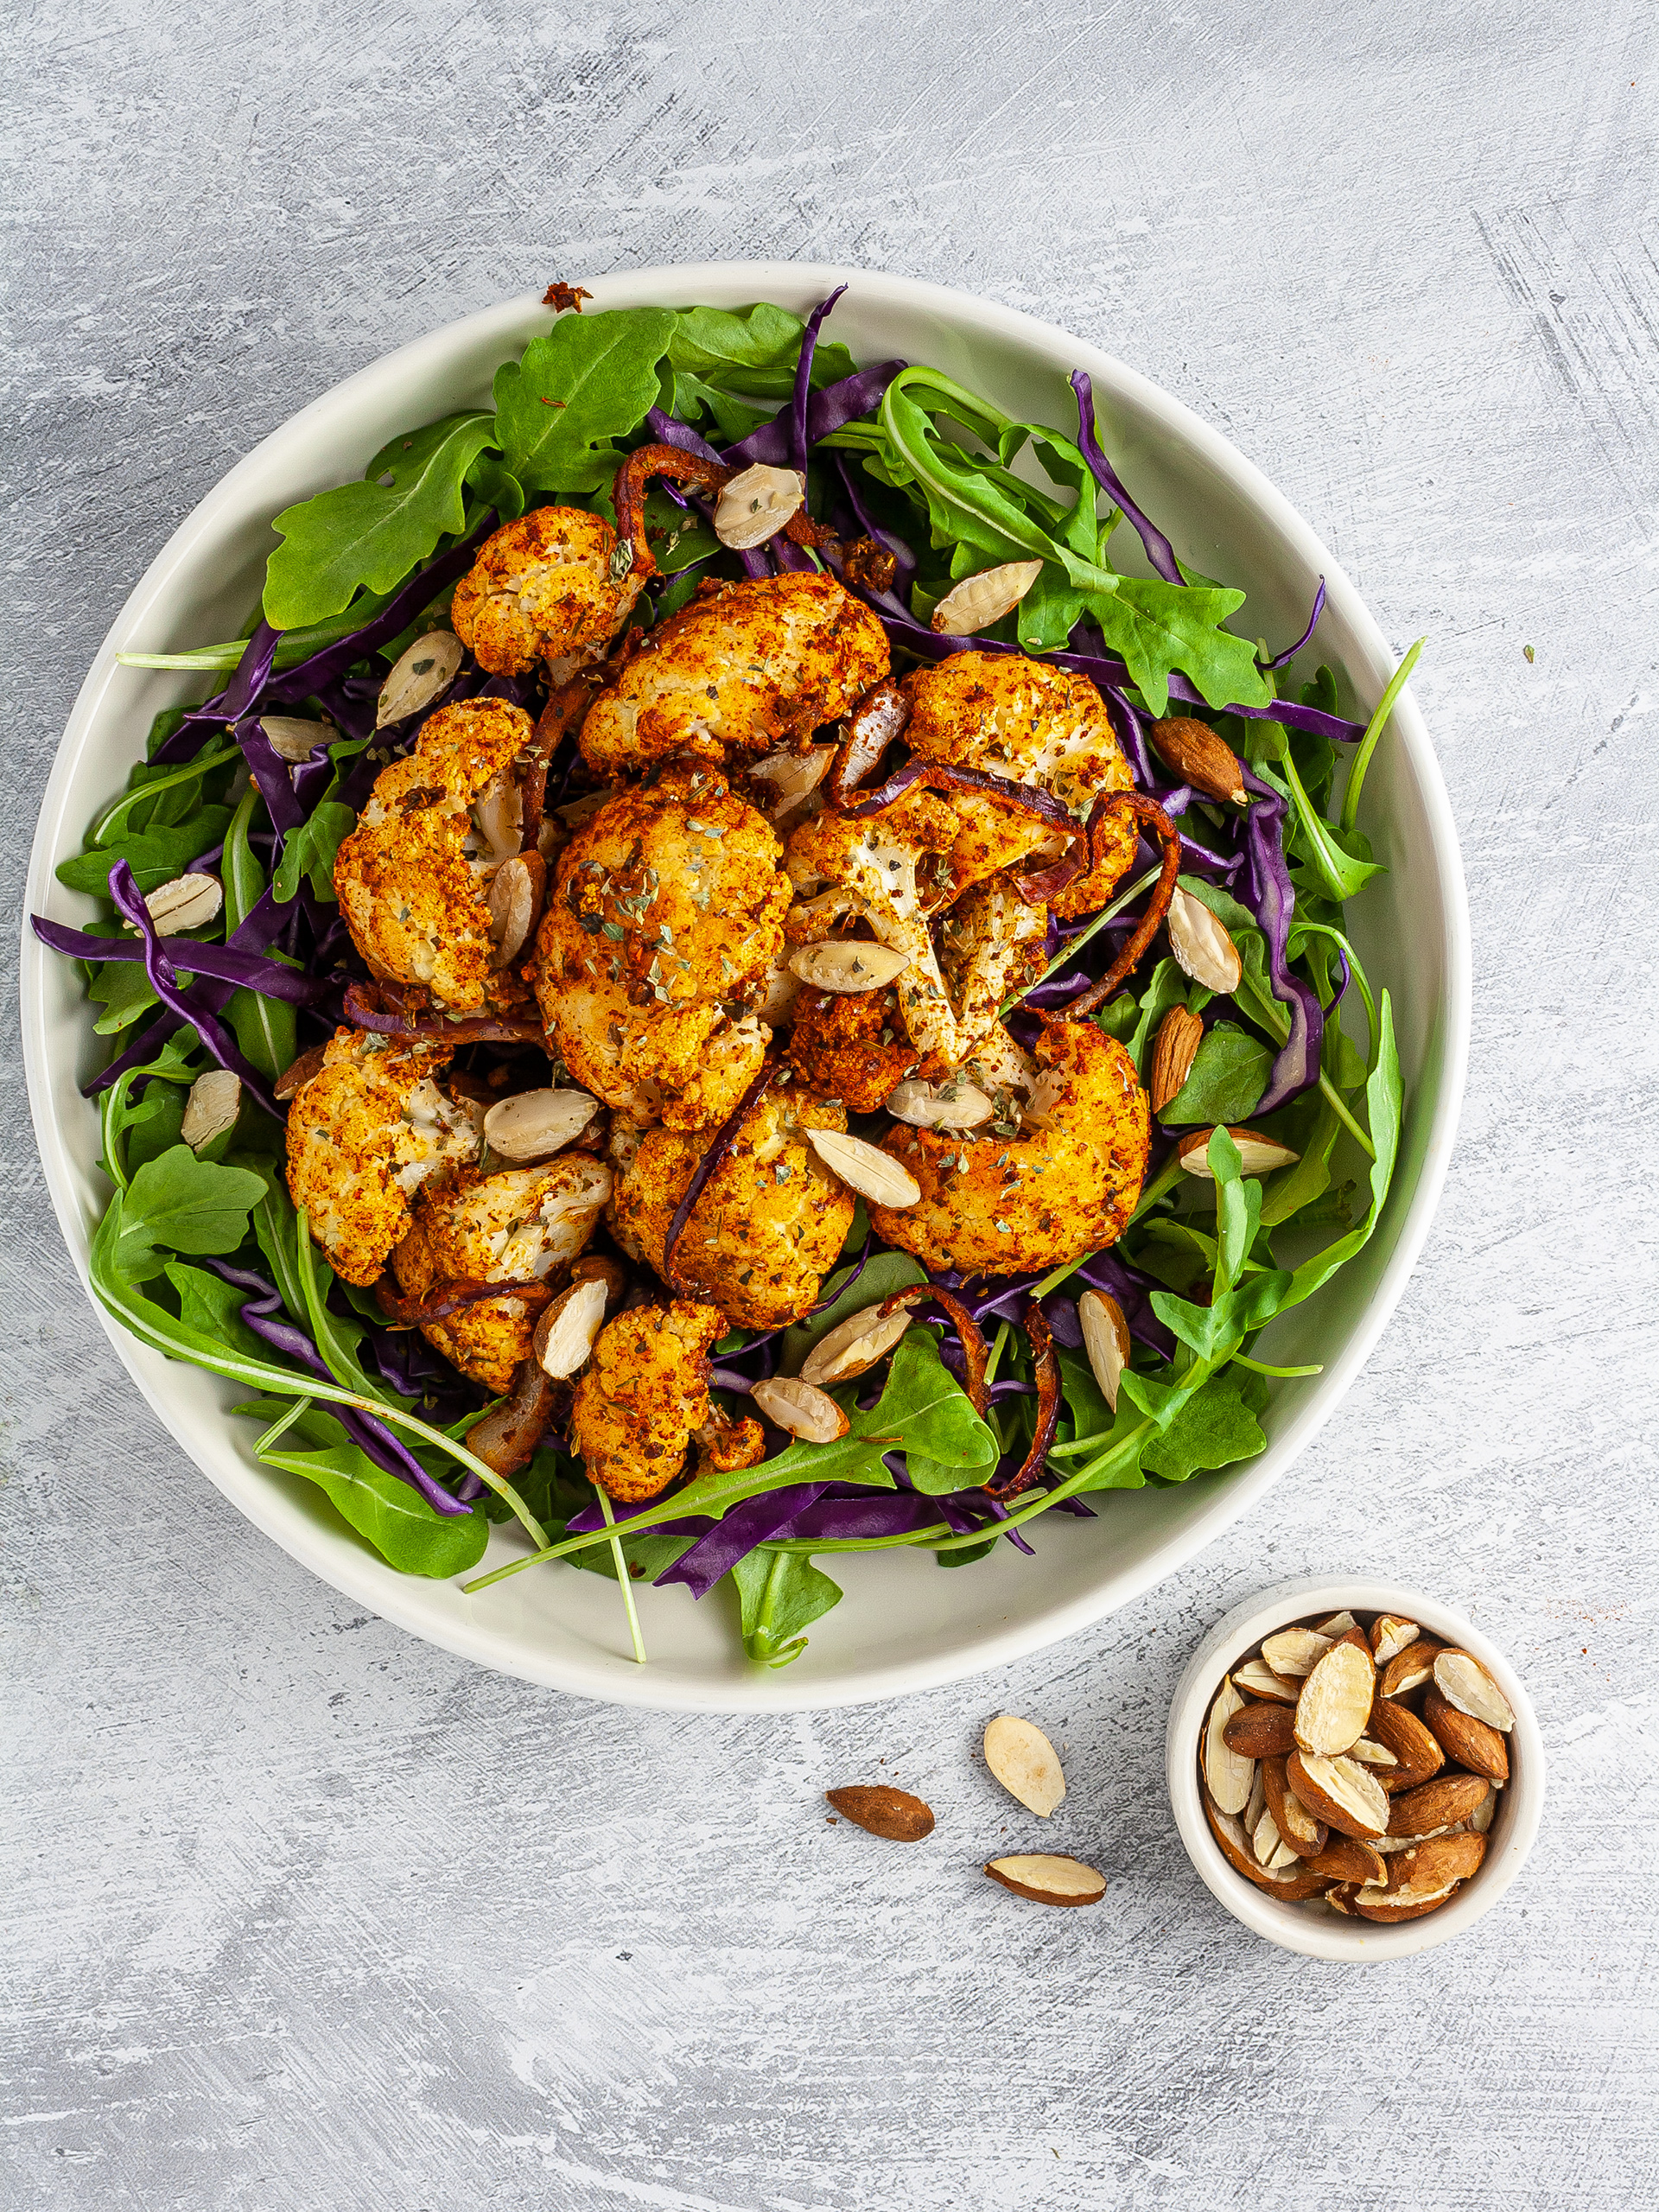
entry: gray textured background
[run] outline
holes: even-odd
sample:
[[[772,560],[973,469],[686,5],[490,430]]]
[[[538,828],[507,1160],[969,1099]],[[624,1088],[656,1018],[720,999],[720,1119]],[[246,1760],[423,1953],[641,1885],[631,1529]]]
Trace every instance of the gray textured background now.
[[[429,326],[554,276],[707,256],[835,258],[953,281],[1068,325],[1160,379],[1240,442],[1331,542],[1396,644],[1430,633],[1418,680],[1465,838],[1478,990],[1469,1100],[1448,1188],[1422,1264],[1365,1376],[1295,1472],[1223,1545],[1102,1628],[1007,1673],[891,1708],[770,1723],[618,1714],[493,1678],[353,1612],[232,1515],[142,1408],[83,1304],[40,1185],[7,1014],[5,1285],[5,1862],[0,1871],[0,2195],[76,2212],[465,2212],[546,2207],[684,2212],[1263,2204],[1622,2207],[1655,2201],[1653,1434],[1656,1424],[1655,481],[1659,445],[1654,31],[1639,0],[1026,3],[558,7],[23,0],[7,49],[12,256],[4,899],[14,912],[38,792],[83,668],[130,583],[188,508],[264,432],[333,381]],[[1367,1973],[1302,1963],[1252,1941],[1198,1887],[1172,1830],[1160,1773],[1166,1694],[1200,1625],[1268,1579],[1345,1565],[1401,1573],[1472,1610],[1528,1677],[1553,1754],[1546,1826],[1523,1882],[1468,1940]],[[965,1755],[990,1711],[1027,1710],[1069,1746],[1061,1840],[1110,1874],[1099,1911],[1050,1915],[990,1893],[970,1864],[1009,1811]],[[946,1816],[933,1846],[904,1853],[822,1824],[819,1791],[881,1758]]]

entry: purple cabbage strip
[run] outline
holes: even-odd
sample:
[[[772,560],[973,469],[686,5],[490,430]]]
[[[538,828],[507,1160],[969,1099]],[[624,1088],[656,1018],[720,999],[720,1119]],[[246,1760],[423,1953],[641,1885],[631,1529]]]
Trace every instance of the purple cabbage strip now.
[[[283,1109],[273,1099],[264,1079],[239,1052],[232,1032],[216,1018],[216,1013],[201,1002],[204,994],[187,991],[179,985],[175,971],[163,948],[142,894],[138,892],[130,865],[118,859],[110,871],[110,894],[118,911],[141,934],[143,964],[152,988],[169,1012],[195,1028],[205,1049],[218,1065],[237,1074],[251,1096],[271,1118],[280,1122],[284,1119]]]
[[[1055,1342],[1070,1351],[1082,1348],[1084,1338],[1076,1299],[1055,1292],[1041,1301],[1041,1310]]]
[[[658,1584],[683,1583],[696,1599],[702,1597],[737,1562],[768,1538],[786,1534],[797,1513],[822,1497],[830,1484],[810,1482],[791,1485],[746,1500],[733,1508],[656,1579]]]
[[[1340,969],[1340,977],[1331,1001],[1324,1007],[1323,1011],[1326,1020],[1333,1014],[1344,997],[1351,978],[1350,964],[1344,952],[1338,946],[1336,950]]]
[[[806,408],[806,442],[809,448],[850,423],[871,414],[880,404],[886,389],[906,364],[891,359],[836,382],[810,395]],[[762,423],[720,456],[730,465],[741,466],[761,462],[775,466],[801,465],[791,461],[791,410],[785,408],[770,421]]]
[[[1319,580],[1316,594],[1306,629],[1295,644],[1262,664],[1265,669],[1275,671],[1282,667],[1306,645],[1312,637],[1322,613],[1325,602],[1326,593],[1325,580],[1322,575]]]
[[[653,405],[645,418],[657,440],[720,466],[728,465],[728,460],[694,429]],[[747,575],[753,578],[767,576],[774,573],[772,563],[761,548],[742,550],[734,550]],[[691,497],[688,502],[706,519],[712,521],[713,507],[708,500]]]
[[[251,716],[238,722],[235,735],[275,830],[283,837],[304,822],[308,811],[297,796],[289,767],[275,752],[257,716]]]
[[[1245,821],[1246,848],[1249,868],[1248,904],[1255,913],[1266,939],[1268,971],[1275,997],[1288,1008],[1291,1034],[1275,1058],[1265,1092],[1255,1110],[1257,1116],[1271,1112],[1319,1081],[1324,1016],[1317,992],[1289,969],[1287,943],[1294,911],[1294,893],[1283,853],[1282,835],[1287,801],[1245,767],[1243,782],[1255,798]]]
[[[248,641],[229,684],[219,693],[188,711],[184,721],[155,752],[154,762],[171,764],[191,760],[202,749],[214,727],[238,723],[251,709],[267,682],[280,637],[261,617]]]
[[[1181,845],[1198,872],[1219,877],[1223,881],[1230,881],[1243,863],[1244,855],[1236,853],[1230,855],[1213,850],[1192,839],[1184,828],[1180,830]],[[1178,822],[1193,803],[1193,794],[1190,787],[1183,785],[1166,793],[1153,793],[1171,820]]]
[[[1117,686],[1103,686],[1103,690],[1109,721],[1141,789],[1151,792],[1159,780],[1139,715]]]
[[[337,987],[333,979],[311,977],[258,955],[238,950],[226,945],[181,938],[171,941],[189,973],[255,990],[257,994],[303,1007],[325,1004]],[[48,948],[67,957],[100,962],[148,963],[145,944],[129,938],[111,939],[92,936],[35,916],[31,919],[36,935]]]
[[[1150,563],[1159,578],[1178,586],[1184,582],[1170,542],[1134,502],[1100,445],[1097,435],[1090,377],[1079,369],[1069,378],[1078,404],[1078,448],[1096,479],[1136,530]]]
[[[360,627],[273,678],[267,687],[264,704],[298,703],[318,691],[319,684],[344,678],[353,665],[406,628],[452,581],[457,580],[473,566],[478,546],[496,525],[493,511],[486,513],[470,535],[409,579],[380,613]]]
[[[794,388],[790,410],[790,464],[805,479],[810,439],[808,425],[808,410],[811,392],[811,368],[821,326],[848,289],[843,283],[824,299],[808,318],[798,354]]]

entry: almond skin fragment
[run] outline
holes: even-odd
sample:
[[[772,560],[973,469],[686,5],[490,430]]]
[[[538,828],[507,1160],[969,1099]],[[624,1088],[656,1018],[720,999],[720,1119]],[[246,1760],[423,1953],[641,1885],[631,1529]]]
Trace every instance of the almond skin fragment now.
[[[1394,1753],[1398,1764],[1381,1777],[1384,1788],[1391,1792],[1414,1789],[1439,1772],[1446,1762],[1442,1747],[1427,1726],[1408,1708],[1379,1695],[1367,1722],[1368,1735]]]
[[[1389,1802],[1386,1833],[1390,1837],[1419,1837],[1470,1820],[1491,1791],[1491,1783],[1483,1776],[1448,1772],[1414,1790],[1395,1797]]]
[[[1294,1710],[1283,1704],[1261,1701],[1244,1706],[1228,1718],[1223,1729],[1224,1741],[1229,1749],[1251,1759],[1281,1758],[1297,1747]]]
[[[1308,1859],[1324,1849],[1329,1837],[1326,1825],[1317,1820],[1289,1786],[1285,1757],[1267,1758],[1262,1768],[1268,1807],[1287,1848],[1298,1857]]]
[[[1428,1639],[1421,1639],[1397,1654],[1384,1669],[1379,1687],[1382,1697],[1390,1700],[1408,1694],[1432,1679],[1434,1659],[1442,1648]]]
[[[1388,1863],[1371,1844],[1359,1840],[1338,1836],[1329,1838],[1322,1850],[1305,1861],[1309,1872],[1325,1875],[1342,1883],[1386,1885],[1388,1875]]]
[[[1254,1775],[1254,1761],[1231,1750],[1225,1742],[1224,1732],[1227,1721],[1243,1707],[1243,1701],[1230,1681],[1225,1679],[1211,1707],[1205,1732],[1202,1764],[1206,1786],[1220,1811],[1235,1815],[1243,1811],[1249,1802]]]
[[[1506,1732],[1514,1726],[1515,1715],[1506,1698],[1484,1668],[1469,1654],[1452,1647],[1438,1651],[1433,1661],[1433,1681],[1442,1696],[1459,1712],[1484,1722],[1495,1730]]]
[[[1004,1857],[985,1864],[984,1871],[991,1878],[1018,1895],[1037,1902],[1059,1906],[1080,1906],[1098,1902],[1108,1886],[1103,1875],[1071,1857],[1055,1854],[1021,1854]]]
[[[1350,1642],[1346,1634],[1318,1660],[1306,1679],[1294,1714],[1296,1745],[1306,1753],[1332,1757],[1348,1751],[1363,1732],[1375,1695],[1375,1669],[1367,1643],[1354,1631],[1358,1641]]]
[[[1449,1757],[1471,1771],[1500,1783],[1509,1781],[1510,1765],[1507,1746],[1499,1730],[1451,1704],[1433,1685],[1425,1694],[1422,1716],[1423,1725]]]
[[[1040,1817],[1050,1817],[1064,1798],[1065,1785],[1060,1762],[1047,1736],[1032,1722],[1005,1713],[994,1719],[986,1727],[982,1746],[987,1765],[995,1778],[1019,1802]]]
[[[1348,1758],[1303,1753],[1300,1750],[1289,1755],[1287,1764],[1287,1783],[1315,1818],[1342,1834],[1370,1841],[1388,1832],[1389,1802],[1382,1787],[1368,1770]]]
[[[843,1818],[875,1836],[896,1841],[911,1842],[923,1839],[932,1832],[936,1822],[930,1808],[918,1797],[890,1785],[852,1785],[825,1792],[826,1798]]]
[[[1288,1871],[1282,1874],[1271,1874],[1255,1861],[1246,1836],[1236,1818],[1219,1811],[1206,1792],[1204,1802],[1206,1816],[1217,1845],[1229,1866],[1255,1886],[1287,1903],[1297,1903],[1320,1893],[1326,1886],[1325,1878],[1304,1871]]]

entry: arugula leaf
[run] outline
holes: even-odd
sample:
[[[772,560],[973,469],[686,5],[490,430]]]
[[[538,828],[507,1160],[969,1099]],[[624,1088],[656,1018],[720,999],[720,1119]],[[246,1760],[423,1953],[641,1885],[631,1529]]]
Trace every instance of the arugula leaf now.
[[[297,1055],[296,1012],[290,1004],[240,987],[232,995],[226,1011],[245,1058],[264,1076],[275,1082]],[[254,809],[262,804],[257,786],[250,785],[227,829],[220,871],[225,897],[225,926],[227,938],[245,921],[266,888],[265,874],[248,840]],[[272,950],[266,957],[283,961],[286,957]]]
[[[55,871],[58,880],[71,889],[107,898],[110,872],[118,859],[127,859],[140,893],[151,892],[185,871],[191,861],[221,841],[232,817],[228,807],[213,805],[201,807],[183,823],[157,827],[115,837],[111,843],[61,861]]]
[[[503,364],[494,378],[495,434],[505,466],[526,490],[596,490],[620,460],[606,442],[632,433],[658,397],[658,364],[668,349],[676,318],[668,309],[633,308],[561,319],[548,334],[531,341],[519,362]]]
[[[321,901],[334,902],[333,872],[340,845],[354,828],[357,817],[352,808],[333,798],[321,801],[305,821],[286,834],[273,886],[274,894],[280,903],[290,903],[296,896],[302,880],[308,878],[314,896]]]
[[[493,510],[498,525],[517,519],[525,512],[526,498],[524,486],[495,451],[486,449],[478,454],[467,473],[466,486],[480,502]]]
[[[249,1211],[265,1194],[263,1179],[246,1171],[199,1160],[188,1146],[178,1144],[144,1162],[136,1171],[124,1197],[114,1264],[129,1282],[143,1281],[163,1272],[166,1253],[226,1254],[234,1251],[247,1236]]]
[[[1255,1416],[1268,1395],[1262,1378],[1236,1368],[1213,1375],[1182,1403],[1167,1427],[1142,1449],[1140,1463],[1146,1471],[1167,1481],[1185,1481],[1195,1471],[1218,1468],[1260,1454],[1267,1440]],[[1134,1383],[1130,1397],[1145,1391],[1145,1378],[1124,1375],[1124,1386]]]
[[[1233,1356],[1246,1335],[1262,1326],[1287,1301],[1293,1278],[1282,1270],[1266,1270],[1249,1275],[1243,1284],[1216,1297],[1209,1306],[1198,1306],[1163,1291],[1152,1293],[1150,1301],[1158,1318],[1207,1365],[1215,1366]]]
[[[158,1002],[143,966],[137,962],[107,962],[100,967],[88,987],[88,997],[107,1009],[93,1024],[95,1035],[114,1035],[132,1024]],[[180,974],[181,983],[187,982],[183,972]]]
[[[207,1272],[175,1261],[168,1262],[163,1272],[179,1297],[181,1318],[187,1326],[236,1347],[254,1359],[265,1360],[276,1357],[274,1351],[242,1320],[240,1310],[249,1294]]]
[[[279,632],[320,622],[346,608],[359,588],[388,593],[432,554],[441,536],[465,527],[463,480],[474,456],[497,439],[495,421],[488,413],[473,410],[393,439],[371,460],[361,482],[338,486],[283,511],[272,525],[284,541],[269,557],[263,605],[266,620]]]
[[[264,1195],[251,1210],[252,1230],[270,1276],[291,1319],[305,1325],[308,1312],[297,1250],[298,1231],[297,1214],[282,1174],[267,1178]]]
[[[1330,1157],[1341,1126],[1328,1102],[1321,1098],[1312,1129],[1298,1147],[1300,1158],[1264,1181],[1261,1226],[1271,1229],[1291,1220],[1325,1192],[1331,1183]]]
[[[274,1447],[259,1454],[264,1463],[300,1476],[321,1489],[341,1517],[397,1571],[435,1579],[448,1578],[475,1566],[487,1546],[490,1525],[477,1510],[463,1516],[442,1516],[410,1484],[376,1465],[358,1446],[347,1442],[327,1449],[299,1452]]]
[[[1282,1303],[1287,1307],[1300,1303],[1363,1247],[1373,1233],[1387,1197],[1398,1151],[1403,1098],[1402,1083],[1395,1037],[1390,994],[1384,988],[1379,1008],[1379,1033],[1376,1064],[1366,1086],[1368,1121],[1376,1155],[1370,1165],[1371,1205],[1363,1222],[1347,1235],[1301,1264],[1294,1272]]]
[[[730,1572],[739,1594],[745,1650],[753,1661],[775,1668],[789,1664],[806,1649],[807,1637],[800,1632],[841,1602],[842,1589],[802,1554],[768,1551],[763,1545],[736,1562]]]
[[[802,320],[772,303],[762,302],[741,311],[692,307],[673,315],[665,352],[671,367],[708,374],[734,367],[758,367],[796,361],[806,327]]]
[[[1216,1294],[1230,1290],[1241,1274],[1259,1225],[1262,1196],[1260,1179],[1243,1177],[1239,1149],[1225,1126],[1216,1127],[1209,1140],[1205,1153],[1215,1184],[1217,1227],[1214,1286]]]
[[[1164,1124],[1236,1123],[1246,1119],[1263,1094],[1273,1057],[1268,1047],[1234,1024],[1218,1023],[1204,1035],[1183,1086],[1158,1116]]]
[[[1245,594],[1234,588],[1175,585],[1155,579],[1122,577],[1109,596],[1091,591],[1088,604],[1107,642],[1127,662],[1133,680],[1156,716],[1167,712],[1169,673],[1178,669],[1187,674],[1211,707],[1263,704],[1269,696],[1249,642],[1219,627],[1243,602]]]

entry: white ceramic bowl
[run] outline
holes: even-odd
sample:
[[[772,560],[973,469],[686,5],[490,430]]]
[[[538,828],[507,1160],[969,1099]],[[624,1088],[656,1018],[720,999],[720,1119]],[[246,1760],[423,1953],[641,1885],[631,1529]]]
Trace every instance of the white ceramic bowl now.
[[[1369,1247],[1332,1284],[1277,1327],[1278,1359],[1325,1363],[1318,1380],[1284,1387],[1267,1415],[1268,1451],[1236,1470],[1173,1488],[1105,1496],[1096,1520],[1042,1528],[1034,1563],[1009,1548],[963,1572],[896,1549],[844,1564],[844,1602],[814,1628],[805,1656],[779,1674],[749,1666],[719,1597],[695,1606],[681,1589],[639,1592],[652,1665],[633,1665],[613,1585],[561,1566],[525,1573],[473,1599],[456,1586],[397,1576],[320,1506],[308,1486],[253,1463],[248,1425],[226,1419],[232,1388],[140,1348],[105,1321],[121,1358],[183,1449],[243,1513],[340,1591],[415,1632],[488,1666],[576,1693],[658,1707],[720,1710],[823,1708],[931,1687],[1056,1641],[1124,1604],[1209,1542],[1277,1479],[1337,1405],[1387,1321],[1421,1245],[1444,1177],[1460,1102],[1470,1018],[1468,918],[1453,823],[1421,717],[1405,695],[1366,784],[1363,824],[1389,868],[1357,905],[1352,923],[1371,972],[1394,990],[1408,1107],[1388,1212]],[[1273,486],[1216,431],[1109,354],[1033,318],[938,286],[853,270],[791,264],[713,264],[588,278],[594,310],[636,303],[737,305],[767,298],[803,312],[845,280],[831,331],[864,362],[897,355],[938,365],[1017,415],[1065,424],[1075,418],[1068,372],[1090,372],[1109,448],[1135,492],[1198,569],[1248,585],[1250,632],[1285,641],[1299,634],[1319,575],[1329,591],[1317,645],[1363,715],[1380,695],[1396,655],[1328,552]],[[466,318],[404,347],[328,391],[264,442],[189,516],[142,579],[95,658],[72,715],[45,795],[29,883],[28,907],[74,923],[88,906],[54,883],[54,865],[77,849],[98,804],[120,787],[156,709],[193,695],[178,677],[116,666],[121,650],[171,650],[234,633],[259,591],[273,513],[356,474],[389,434],[487,399],[493,371],[546,325],[545,312],[528,296]],[[91,1230],[107,1193],[96,1166],[96,1116],[79,1089],[99,1059],[74,968],[46,954],[24,926],[22,1023],[31,1102],[48,1186],[72,1254],[85,1275]],[[491,1555],[505,1558],[514,1539],[497,1534]]]
[[[1166,1775],[1176,1824],[1192,1864],[1209,1890],[1244,1926],[1282,1948],[1315,1958],[1365,1963],[1409,1956],[1460,1935],[1492,1908],[1520,1872],[1538,1831],[1546,1787],[1542,1738],[1526,1689],[1503,1655],[1467,1619],[1437,1599],[1402,1586],[1360,1577],[1321,1577],[1284,1583],[1252,1598],[1221,1619],[1195,1649],[1173,1696],[1166,1738]],[[1516,1715],[1509,1739],[1511,1779],[1501,1790],[1482,1867],[1446,1904],[1417,1920],[1387,1925],[1346,1919],[1314,1903],[1285,1904],[1255,1887],[1226,1861],[1211,1831],[1201,1799],[1198,1758],[1201,1730],[1223,1677],[1267,1636],[1283,1625],[1330,1616],[1344,1609],[1361,1615],[1386,1611],[1415,1622],[1431,1637],[1470,1652],[1490,1671]]]

